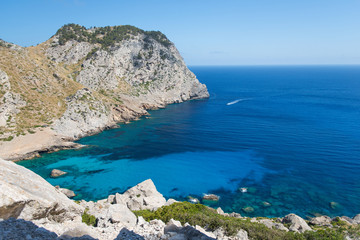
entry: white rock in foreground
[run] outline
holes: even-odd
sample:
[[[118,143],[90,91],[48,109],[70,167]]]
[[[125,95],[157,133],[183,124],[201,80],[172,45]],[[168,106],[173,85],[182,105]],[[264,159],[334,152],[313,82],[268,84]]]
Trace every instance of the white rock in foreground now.
[[[146,209],[151,210],[155,210],[160,207],[164,206],[166,204],[166,200],[161,193],[158,192],[154,184],[150,178],[140,183],[134,187],[129,189],[123,194],[115,194],[115,203],[121,204],[126,204],[130,210],[142,210]]]
[[[46,219],[51,221],[60,222],[73,219],[82,214],[83,208],[67,198],[65,195],[57,190],[50,184],[40,176],[25,168],[14,163],[0,159],[0,219],[16,218],[20,218],[31,221],[31,220]]]

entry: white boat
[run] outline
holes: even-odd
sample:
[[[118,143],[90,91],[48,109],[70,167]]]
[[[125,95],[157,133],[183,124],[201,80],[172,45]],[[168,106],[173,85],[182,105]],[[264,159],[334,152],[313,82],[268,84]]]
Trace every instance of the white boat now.
[[[245,193],[249,190],[247,189],[249,188],[243,187],[239,189],[241,191],[239,192]]]

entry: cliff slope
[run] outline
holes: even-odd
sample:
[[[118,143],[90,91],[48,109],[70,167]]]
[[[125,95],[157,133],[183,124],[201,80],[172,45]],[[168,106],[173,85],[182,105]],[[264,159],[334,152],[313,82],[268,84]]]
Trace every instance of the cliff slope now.
[[[34,47],[23,48],[0,40],[0,137],[2,145],[16,137],[28,134],[36,134],[45,128],[50,129],[59,139],[73,140],[102,130],[113,126],[119,122],[127,122],[147,113],[147,109],[155,109],[164,107],[168,104],[181,102],[193,99],[207,98],[209,95],[205,85],[200,83],[195,76],[186,66],[176,47],[162,33],[153,31],[144,31],[132,26],[124,26],[104,27],[87,29],[75,24],[68,24],[59,29],[56,34],[47,41]],[[0,154],[3,158],[10,159],[20,158],[22,154],[14,156]]]

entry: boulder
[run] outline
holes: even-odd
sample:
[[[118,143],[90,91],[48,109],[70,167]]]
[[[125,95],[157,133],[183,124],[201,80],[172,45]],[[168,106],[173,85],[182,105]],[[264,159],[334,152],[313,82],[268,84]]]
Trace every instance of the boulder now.
[[[309,223],[309,224],[313,225],[322,226],[327,226],[327,227],[331,226],[331,221],[332,219],[330,217],[326,216],[320,216],[318,217],[312,218]]]
[[[358,214],[353,218],[353,222],[356,224],[360,224],[360,214]]]
[[[166,226],[165,226],[164,230],[165,234],[171,232],[175,232],[177,233],[182,227],[181,223],[179,223],[181,222],[173,219],[170,219]]]
[[[0,219],[16,218],[20,218],[31,221],[40,219],[61,222],[74,219],[77,216],[81,215],[84,210],[84,208],[69,199],[40,176],[29,170],[12,162],[0,160]]]
[[[218,207],[216,210],[217,213],[221,215],[224,215],[226,213],[220,208],[222,207]]]
[[[298,216],[294,214],[288,214],[283,218],[282,223],[289,224],[291,224],[289,228],[290,231],[298,232],[303,233],[306,231],[312,231],[312,230],[305,221],[305,220]]]
[[[61,170],[55,169],[54,168],[51,172],[50,176],[53,178],[55,178],[66,174],[68,173]]]
[[[74,191],[64,188],[59,188],[59,191],[66,195],[68,198],[72,198],[76,196],[76,193],[75,195]]]
[[[123,194],[116,194],[115,197],[114,203],[119,204],[126,204],[129,209],[134,211],[135,210],[142,210],[146,209],[151,210],[155,210],[165,205],[166,204],[166,200],[161,193],[158,192],[154,184],[150,178],[132,188],[128,190]]]
[[[171,199],[168,199],[165,205],[165,206],[169,206],[174,203],[179,202],[174,199],[170,198]]]
[[[233,212],[229,214],[230,217],[241,218],[242,218],[241,214],[234,212]]]
[[[134,213],[129,210],[126,205],[120,204],[113,204],[115,205],[111,205],[108,209],[106,217],[112,223],[120,223],[126,227],[128,228],[132,228],[136,225],[137,221],[137,218]]]
[[[240,229],[236,235],[235,237],[237,237],[234,239],[241,240],[248,240],[249,238],[248,239],[248,235],[247,231],[246,231],[242,229]]]
[[[274,229],[273,228],[281,230],[288,232],[289,230],[281,223],[274,222],[269,219],[263,219],[259,220],[260,221],[258,222],[263,224],[270,229]]]

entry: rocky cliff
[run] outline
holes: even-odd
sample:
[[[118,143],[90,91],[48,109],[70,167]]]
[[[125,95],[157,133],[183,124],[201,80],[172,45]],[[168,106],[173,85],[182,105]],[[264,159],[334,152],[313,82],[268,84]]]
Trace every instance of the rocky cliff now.
[[[207,98],[209,96],[206,86],[198,81],[195,76],[186,66],[176,47],[163,33],[152,31],[146,31],[130,26],[121,26],[94,28],[89,29],[75,24],[70,24],[64,26],[49,40],[34,47],[24,48],[0,40],[0,140],[9,141],[18,136],[35,133],[46,127],[50,128],[58,135],[70,141],[102,130],[123,121],[127,122],[147,113],[147,109],[155,109],[164,107],[168,104],[181,102],[193,99]]]
[[[232,240],[265,239],[287,239],[291,240],[324,239],[359,239],[360,229],[360,213],[353,218],[320,216],[305,220],[294,214],[289,214],[283,218],[251,218],[243,217],[237,213],[224,213],[220,207],[216,210],[200,204],[194,204],[187,202],[178,202],[172,199],[166,200],[157,190],[153,182],[149,179],[129,189],[124,194],[117,193],[97,202],[87,202],[83,200],[78,202],[69,199],[62,193],[61,189],[52,186],[38,175],[12,162],[0,160],[0,240],[11,239],[47,239],[98,239],[105,240],[110,239],[177,240],[198,239],[209,240],[213,239]]]

